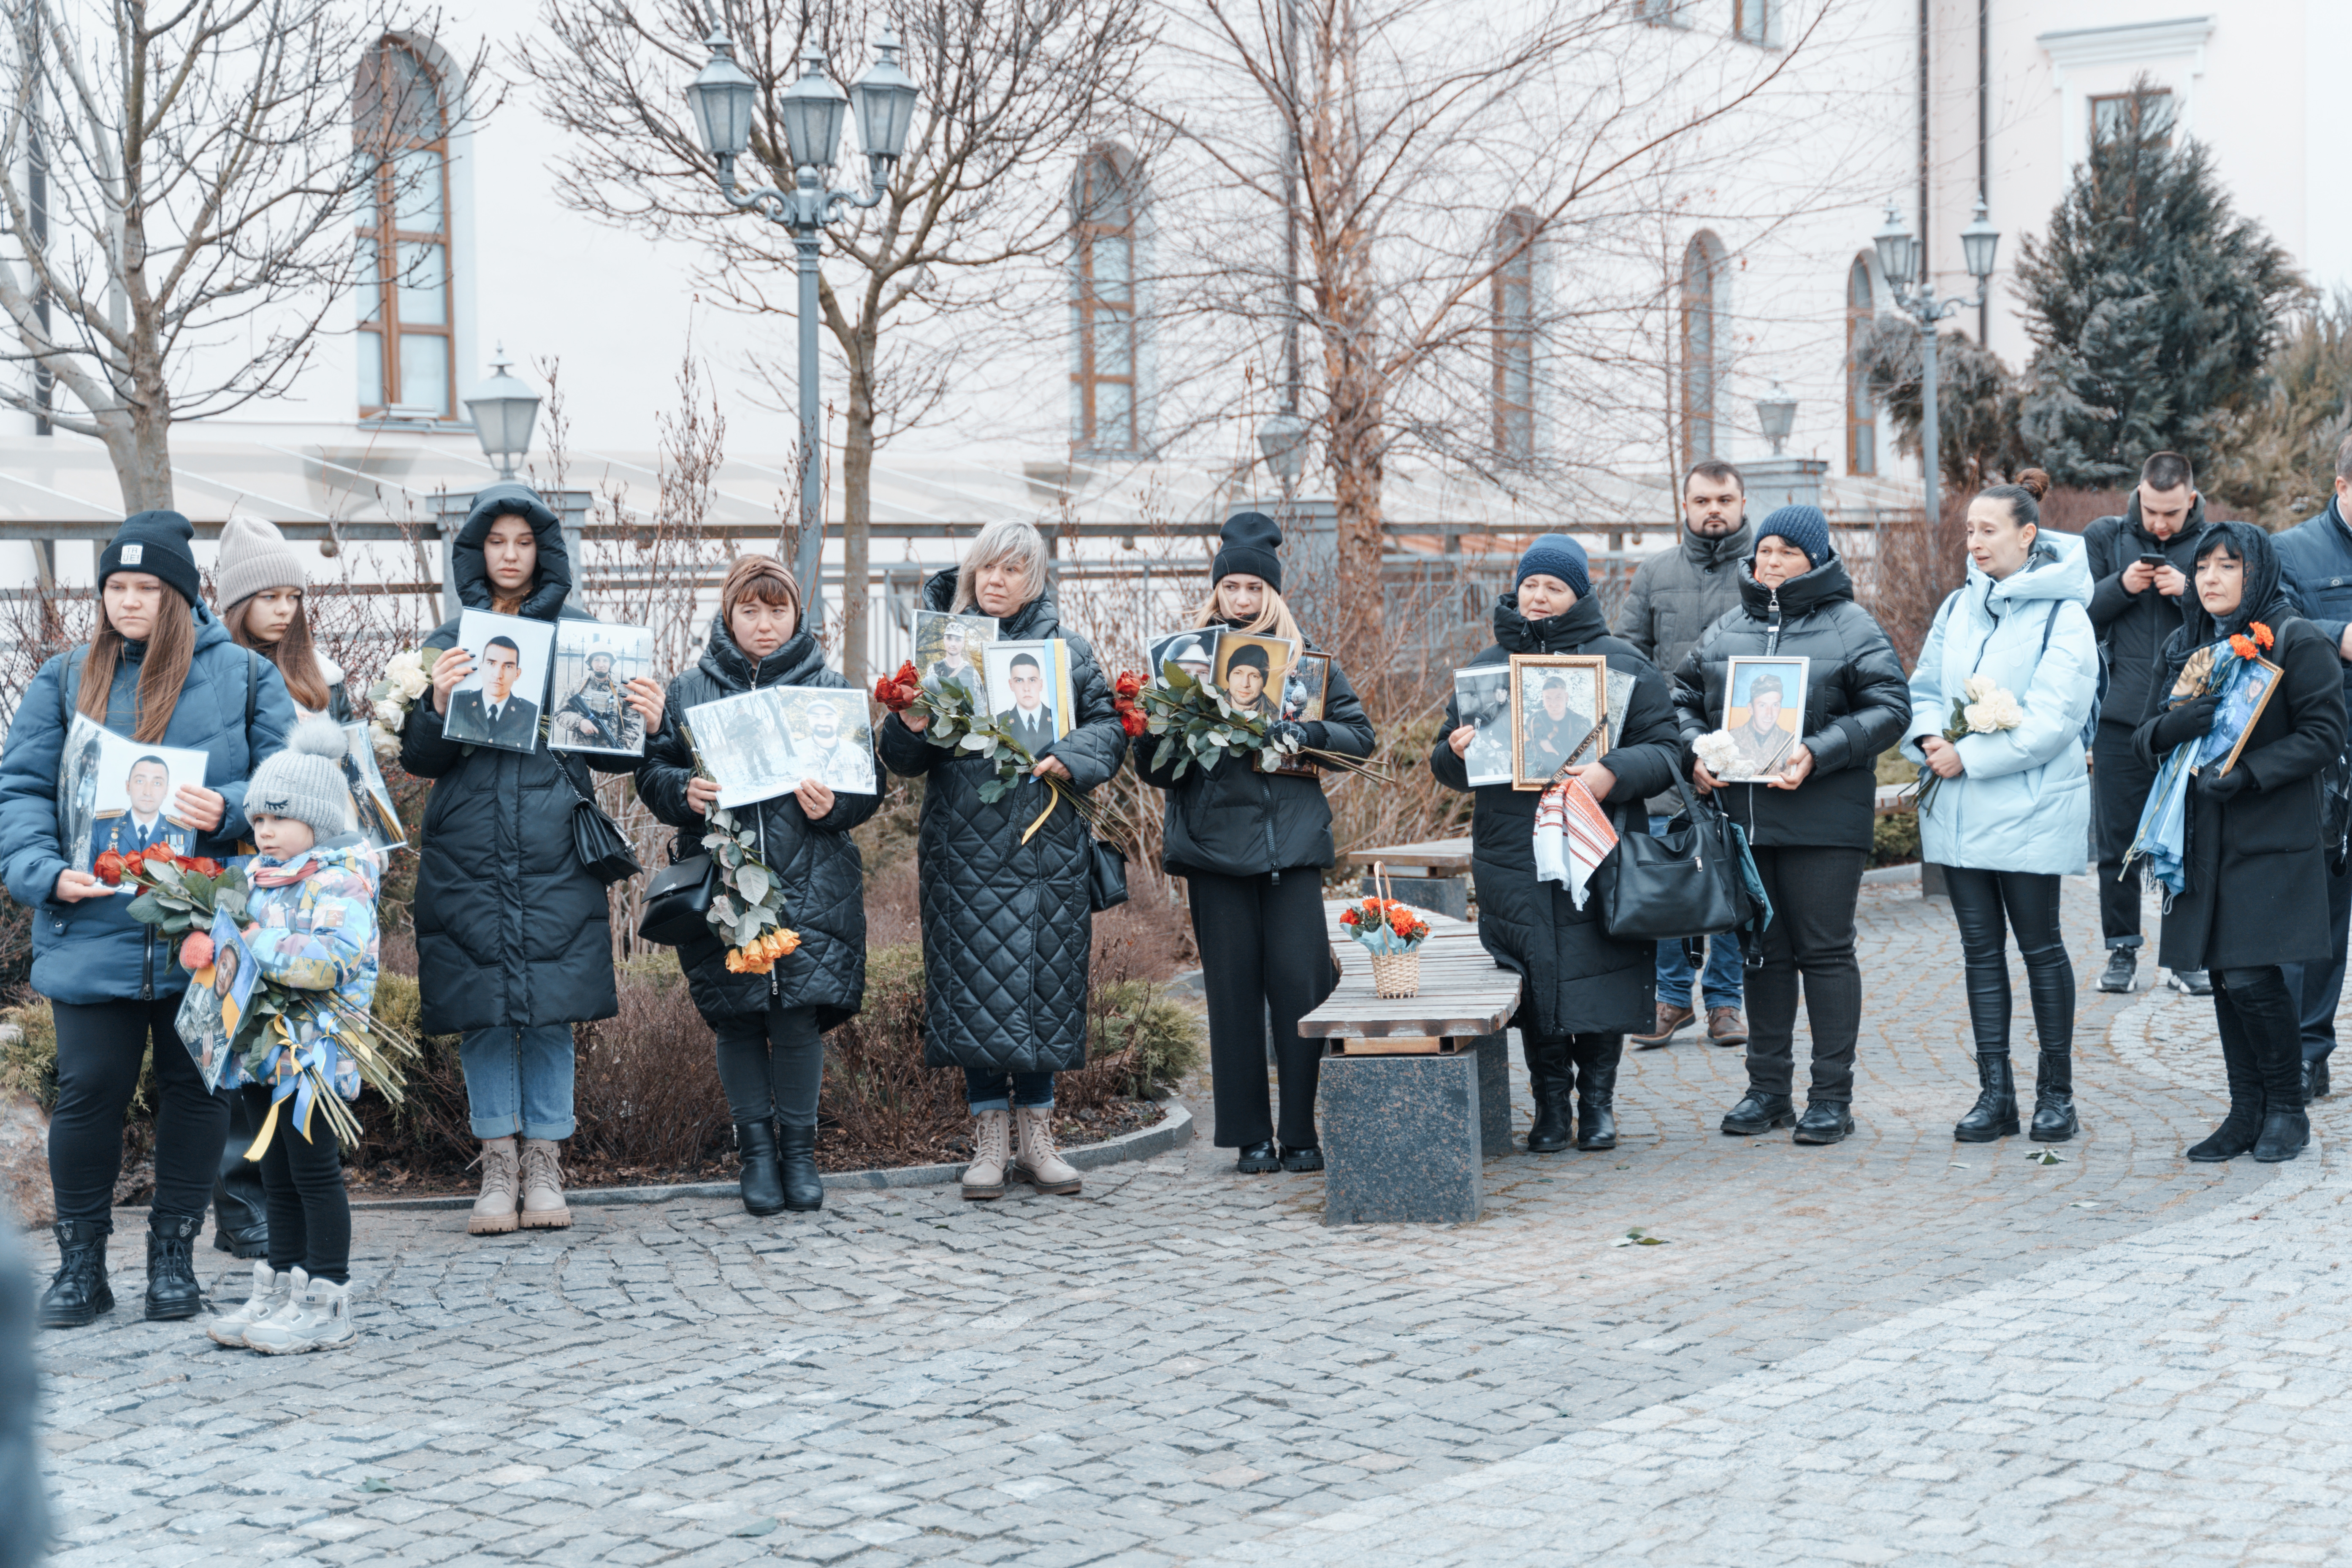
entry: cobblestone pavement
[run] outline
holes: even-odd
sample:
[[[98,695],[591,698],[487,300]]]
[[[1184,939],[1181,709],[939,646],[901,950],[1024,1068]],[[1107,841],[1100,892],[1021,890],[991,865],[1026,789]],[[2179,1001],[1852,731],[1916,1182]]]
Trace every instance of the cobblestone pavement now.
[[[577,1210],[571,1232],[468,1240],[460,1214],[364,1214],[356,1229],[362,1342],[339,1353],[276,1360],[214,1349],[194,1326],[139,1322],[136,1216],[123,1215],[112,1258],[123,1306],[94,1330],[45,1335],[47,1443],[68,1563],[1152,1563],[1272,1555],[1300,1562],[1946,1560],[2150,1560],[2329,1556],[2343,1511],[2347,1342],[2341,1174],[2319,1148],[2286,1167],[2187,1165],[2178,1153],[2219,1115],[2210,1004],[2164,993],[2100,998],[2091,888],[2068,883],[2070,931],[2085,976],[2076,1084],[2087,1133],[2043,1167],[2022,1141],[1955,1146],[1948,1131],[1974,1092],[1949,911],[1896,886],[1864,891],[1865,1023],[1854,1139],[1827,1150],[1718,1136],[1714,1123],[1740,1089],[1739,1055],[1693,1043],[1630,1057],[1620,1083],[1621,1150],[1488,1162],[1489,1214],[1474,1226],[1323,1228],[1318,1177],[1237,1177],[1206,1138],[1169,1156],[1088,1173],[1083,1197],[963,1205],[951,1189],[829,1194],[823,1215],[756,1221],[723,1201]],[[1665,1246],[1613,1246],[1638,1226]]]

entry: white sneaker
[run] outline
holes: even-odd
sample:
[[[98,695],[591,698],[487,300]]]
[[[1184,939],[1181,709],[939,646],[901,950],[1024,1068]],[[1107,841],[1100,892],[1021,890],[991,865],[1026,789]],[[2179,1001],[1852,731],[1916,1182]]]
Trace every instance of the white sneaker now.
[[[292,1285],[289,1300],[280,1310],[247,1330],[245,1342],[249,1348],[269,1354],[299,1353],[345,1347],[355,1342],[356,1327],[350,1314],[350,1284],[314,1281],[299,1267],[291,1271]]]
[[[961,1197],[971,1201],[995,1200],[1004,1194],[1006,1169],[1011,1160],[1010,1113],[1003,1109],[976,1112],[973,1138],[973,1156],[961,1178]]]
[[[246,1331],[269,1317],[285,1305],[290,1295],[293,1272],[276,1273],[265,1259],[257,1259],[253,1264],[253,1289],[247,1300],[236,1309],[216,1315],[207,1327],[208,1337],[226,1347],[247,1349]]]

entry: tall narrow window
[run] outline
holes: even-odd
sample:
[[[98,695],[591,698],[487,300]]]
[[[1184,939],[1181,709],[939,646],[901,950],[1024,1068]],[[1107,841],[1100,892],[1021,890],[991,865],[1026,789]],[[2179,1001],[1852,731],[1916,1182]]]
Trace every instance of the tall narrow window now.
[[[1733,0],[1733,33],[1740,40],[1759,45],[1768,45],[1772,42],[1774,0]]]
[[[1077,394],[1077,446],[1086,450],[1130,454],[1139,449],[1137,388],[1136,263],[1139,195],[1134,163],[1116,148],[1099,148],[1081,163],[1075,195],[1076,353],[1072,373]]]
[[[2159,149],[2169,148],[2174,114],[2170,90],[2141,89],[2121,94],[2095,96],[2089,100],[2094,145],[2129,140]]]
[[[1860,360],[1861,344],[1874,320],[1874,305],[1868,258],[1858,255],[1849,269],[1846,310],[1846,391],[1847,473],[1863,477],[1877,473],[1875,447],[1876,425],[1865,373]]]
[[[376,163],[375,188],[358,236],[358,401],[362,416],[401,409],[448,419],[454,409],[447,119],[439,83],[426,63],[404,43],[388,37],[369,52],[360,68],[358,142],[361,153]]]
[[[1722,277],[1721,246],[1711,234],[1702,233],[1688,244],[1683,260],[1681,319],[1681,401],[1685,465],[1719,457],[1718,405],[1721,371],[1720,323]]]
[[[1536,220],[1534,214],[1518,209],[1504,216],[1495,238],[1497,266],[1491,284],[1495,360],[1493,394],[1496,454],[1506,462],[1525,462],[1534,456],[1534,318]]]

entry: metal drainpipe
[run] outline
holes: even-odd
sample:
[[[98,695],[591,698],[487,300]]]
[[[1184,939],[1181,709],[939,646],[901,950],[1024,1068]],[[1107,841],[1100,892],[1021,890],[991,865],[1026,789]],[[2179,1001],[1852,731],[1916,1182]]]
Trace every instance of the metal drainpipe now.
[[[1989,34],[1990,0],[1978,0],[1978,157],[1979,197],[1989,206]],[[1991,289],[1988,279],[1979,305],[1979,345],[1989,347]]]

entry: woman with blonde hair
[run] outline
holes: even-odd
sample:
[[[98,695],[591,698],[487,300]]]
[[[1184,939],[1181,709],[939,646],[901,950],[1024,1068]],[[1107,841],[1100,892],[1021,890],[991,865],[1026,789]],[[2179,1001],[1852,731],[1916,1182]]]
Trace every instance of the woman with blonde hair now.
[[[1214,1143],[1239,1151],[1235,1169],[1242,1173],[1318,1171],[1323,1166],[1315,1119],[1321,1045],[1298,1037],[1298,1019],[1328,996],[1334,984],[1322,910],[1322,873],[1336,861],[1330,811],[1318,777],[1260,772],[1250,759],[1226,755],[1210,768],[1150,767],[1159,739],[1146,734],[1135,741],[1139,775],[1167,793],[1162,868],[1184,878],[1207,996],[1215,1096]],[[1301,653],[1306,643],[1282,595],[1281,531],[1263,513],[1246,510],[1227,521],[1195,625],[1287,640]],[[1328,672],[1323,718],[1312,721],[1277,720],[1274,731],[1302,746],[1369,757],[1377,739],[1353,689],[1335,662]],[[1270,1009],[1281,1085],[1279,1125],[1270,1115],[1264,1057],[1265,1021]],[[1272,671],[1265,687],[1279,694],[1285,671]]]
[[[1052,801],[1048,778],[1082,795],[1111,780],[1124,761],[1126,739],[1110,690],[1088,644],[1062,626],[1047,579],[1045,542],[1027,522],[1002,521],[985,527],[957,569],[940,571],[924,585],[924,608],[994,618],[999,642],[1061,638],[1066,646],[1076,710],[1065,732],[1042,750],[1020,785],[993,802],[981,798],[996,768],[988,758],[940,749],[925,739],[926,717],[892,714],[878,731],[879,754],[893,773],[926,779],[919,828],[920,905],[926,973],[926,1062],[962,1069],[974,1118],[973,1157],[961,1180],[965,1199],[1000,1198],[1010,1175],[1043,1193],[1077,1193],[1079,1175],[1056,1153],[1053,1127],[1053,1074],[1085,1064],[1091,931],[1088,832],[1073,809]]]

